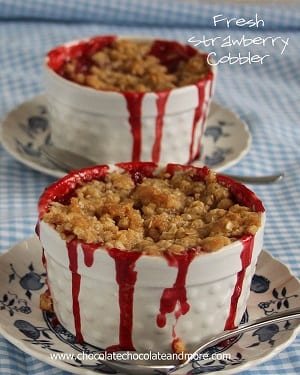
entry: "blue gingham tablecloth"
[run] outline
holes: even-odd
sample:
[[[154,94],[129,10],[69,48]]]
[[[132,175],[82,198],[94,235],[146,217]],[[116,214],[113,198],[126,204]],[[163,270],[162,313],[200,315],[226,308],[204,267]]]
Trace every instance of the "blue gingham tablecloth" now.
[[[270,41],[264,46],[258,45],[246,47],[236,45],[232,47],[210,46],[202,48],[207,51],[216,51],[218,56],[226,56],[230,51],[233,55],[249,51],[261,55],[271,55],[261,64],[220,64],[215,96],[215,100],[236,112],[248,123],[253,139],[251,149],[244,159],[227,171],[238,174],[266,174],[284,170],[285,176],[283,181],[274,185],[250,186],[262,199],[267,209],[267,224],[265,234],[265,248],[290,267],[296,277],[300,276],[300,132],[299,120],[300,94],[299,44],[300,40],[300,5],[288,5],[283,1],[273,6],[208,4],[195,0],[118,0],[76,0],[72,1],[38,0],[0,0],[0,120],[15,106],[43,91],[42,72],[41,66],[43,57],[47,50],[65,41],[100,34],[143,35],[177,39],[184,42],[191,37],[208,39],[217,36],[223,39],[230,34],[231,38],[279,37],[289,41],[283,53],[279,38],[273,47]],[[0,145],[0,253],[5,252],[15,243],[33,235],[37,215],[36,202],[43,189],[55,179],[25,167],[15,160]],[[21,351],[0,336],[0,375],[31,374],[61,375],[67,373],[45,364]],[[246,375],[263,374],[282,374],[295,375],[300,373],[300,337],[288,348],[271,360],[245,372]],[[212,17],[219,14],[238,18],[253,19],[256,13],[264,22],[264,27],[228,27],[221,21],[214,28]]]

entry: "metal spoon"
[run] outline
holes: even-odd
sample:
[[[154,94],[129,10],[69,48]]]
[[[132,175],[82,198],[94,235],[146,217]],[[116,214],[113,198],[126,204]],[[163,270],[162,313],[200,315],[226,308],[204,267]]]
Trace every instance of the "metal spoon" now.
[[[41,153],[57,167],[67,173],[75,169],[79,169],[91,166],[97,165],[97,163],[85,157],[70,151],[62,149],[52,145],[43,145],[41,148]],[[236,180],[247,183],[262,183],[262,184],[274,182],[281,180],[284,176],[283,172],[278,174],[262,176],[248,176],[232,175],[226,174],[226,176],[230,177]]]
[[[177,365],[171,364],[167,365],[159,364],[149,364],[140,362],[136,363],[136,361],[121,361],[115,360],[113,361],[100,359],[102,362],[116,370],[128,374],[149,375],[160,374],[164,374],[168,375],[176,371],[183,369],[190,364],[193,358],[201,358],[201,353],[205,350],[223,341],[249,331],[273,324],[295,319],[300,319],[300,308],[295,308],[266,317],[261,318],[244,324],[235,329],[223,332],[211,338],[200,344],[198,348],[193,352],[185,362]]]

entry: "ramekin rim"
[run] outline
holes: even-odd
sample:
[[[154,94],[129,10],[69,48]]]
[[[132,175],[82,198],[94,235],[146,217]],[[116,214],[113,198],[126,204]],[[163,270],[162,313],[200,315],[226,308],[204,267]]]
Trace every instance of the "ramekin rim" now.
[[[59,81],[84,93],[85,91],[90,92],[101,94],[114,94],[137,95],[162,94],[171,92],[180,94],[193,89],[195,85],[208,82],[209,81],[213,81],[216,75],[216,70],[217,70],[215,65],[209,65],[210,69],[208,73],[202,79],[191,84],[180,87],[176,87],[172,89],[166,90],[161,90],[146,92],[131,91],[115,90],[110,90],[96,89],[85,85],[81,85],[73,81],[67,79],[63,77],[52,69],[48,64],[49,57],[49,53],[59,48],[59,47],[77,45],[75,44],[82,41],[87,42],[96,36],[92,36],[90,37],[73,40],[58,45],[46,53],[44,57],[44,61],[43,65],[46,72],[51,75],[51,79],[56,79]],[[120,39],[147,40],[158,40],[173,41],[183,45],[186,45],[179,41],[172,39],[165,38],[163,39],[151,37],[125,36],[120,36],[116,34],[110,35],[100,35],[104,37],[110,36],[114,36]],[[207,53],[197,50],[198,53],[202,55],[208,55]]]

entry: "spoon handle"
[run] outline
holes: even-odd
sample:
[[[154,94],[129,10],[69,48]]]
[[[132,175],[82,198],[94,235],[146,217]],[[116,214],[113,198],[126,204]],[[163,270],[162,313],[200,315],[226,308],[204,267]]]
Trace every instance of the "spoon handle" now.
[[[271,323],[274,324],[279,323],[285,321],[296,319],[300,319],[300,308],[296,308],[281,312],[277,313],[276,315],[272,315],[268,317],[264,317],[244,324],[234,329],[226,331],[213,337],[208,341],[199,346],[195,351],[190,357],[189,359],[180,365],[176,366],[167,373],[167,375],[182,368],[188,365],[193,358],[197,358],[204,350],[217,344],[218,343],[243,333],[266,326]]]
[[[278,174],[261,176],[252,176],[232,175],[228,175],[226,176],[230,177],[235,180],[246,183],[270,183],[275,182],[281,180],[284,176],[283,172]]]
[[[58,168],[68,174],[71,170],[84,168],[98,164],[102,164],[102,162],[97,163],[83,156],[73,152],[56,147],[52,145],[44,144],[46,145],[41,146],[41,150],[42,154]],[[283,173],[278,173],[280,174],[261,176],[247,176],[237,175],[223,174],[238,181],[248,183],[270,183],[278,181],[282,179],[284,175]]]

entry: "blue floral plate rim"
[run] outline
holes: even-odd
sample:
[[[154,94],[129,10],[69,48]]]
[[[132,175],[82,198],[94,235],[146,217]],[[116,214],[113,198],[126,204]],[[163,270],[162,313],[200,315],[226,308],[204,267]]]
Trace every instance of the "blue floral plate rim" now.
[[[51,131],[46,98],[45,94],[40,94],[18,105],[8,113],[0,125],[0,140],[5,150],[19,162],[37,171],[56,177],[62,177],[66,173],[60,170],[42,155],[41,150],[41,146],[51,142]],[[207,120],[207,127],[204,136],[204,145],[201,159],[193,161],[193,164],[201,166],[205,164],[218,172],[223,170],[236,164],[246,155],[250,148],[252,139],[248,125],[236,114],[230,110],[215,102],[212,102]]]
[[[37,237],[33,237],[18,243],[0,257],[0,333],[9,341],[28,354],[55,367],[78,374],[116,374],[116,372],[99,361],[86,362],[73,359],[68,361],[51,359],[50,353],[93,353],[97,349],[87,344],[78,345],[74,340],[74,336],[57,323],[51,314],[43,314],[39,308],[39,297],[45,287],[45,272],[43,268],[41,259],[42,249]],[[240,336],[235,342],[228,343],[226,347],[215,347],[210,350],[215,353],[229,352],[231,356],[229,360],[199,361],[194,361],[188,369],[187,375],[193,375],[204,373],[233,374],[259,364],[269,359],[290,345],[300,330],[300,320],[282,325],[271,325],[264,329]],[[250,297],[244,319],[251,320],[267,315],[276,314],[277,311],[296,307],[300,302],[300,282],[291,272],[288,267],[273,257],[268,251],[263,250],[259,257],[256,272],[252,280]]]

